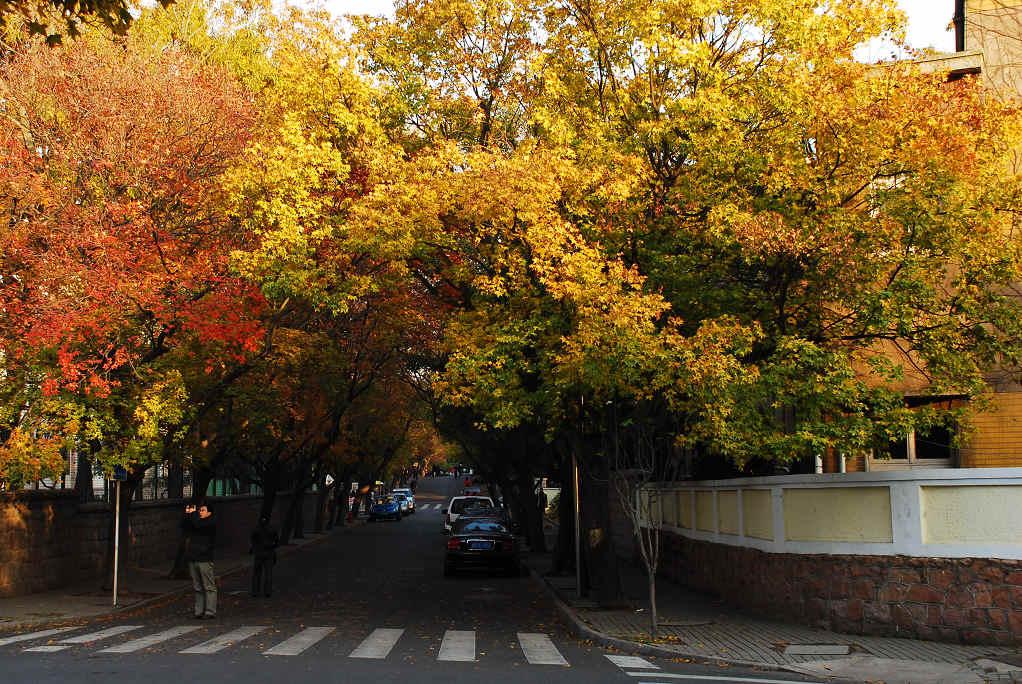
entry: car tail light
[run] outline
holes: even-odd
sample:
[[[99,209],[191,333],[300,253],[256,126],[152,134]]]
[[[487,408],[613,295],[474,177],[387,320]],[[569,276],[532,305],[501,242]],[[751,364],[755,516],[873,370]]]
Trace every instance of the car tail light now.
[[[514,542],[512,541],[506,541],[502,542],[504,550],[510,551],[513,550],[514,546]]]
[[[452,539],[447,542],[447,549],[452,550],[458,550],[460,547],[460,543],[457,539]]]

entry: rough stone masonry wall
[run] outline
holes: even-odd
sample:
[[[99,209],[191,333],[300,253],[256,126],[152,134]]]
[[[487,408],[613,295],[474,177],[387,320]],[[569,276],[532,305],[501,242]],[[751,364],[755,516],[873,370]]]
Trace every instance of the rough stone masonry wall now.
[[[804,555],[780,554],[690,539],[665,531],[661,574],[671,580],[719,596],[725,601],[757,613],[853,634],[900,636],[952,642],[1022,646],[1022,560],[919,558],[900,556]]]
[[[104,503],[78,504],[73,491],[25,491],[16,493],[0,493],[0,597],[17,596],[100,579],[110,538],[111,505]],[[133,502],[122,536],[122,567],[171,567],[181,534],[179,525],[185,503],[182,499],[154,502]],[[218,519],[217,553],[222,554],[242,552],[248,547],[248,536],[257,519],[261,505],[260,495],[209,498]],[[278,494],[275,509],[277,527],[291,501],[291,494]],[[303,502],[307,527],[313,522],[317,495],[308,493]]]

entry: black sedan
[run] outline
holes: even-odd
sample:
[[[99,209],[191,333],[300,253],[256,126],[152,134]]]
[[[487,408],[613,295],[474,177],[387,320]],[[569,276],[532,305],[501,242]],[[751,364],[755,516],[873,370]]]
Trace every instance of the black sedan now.
[[[504,521],[498,518],[477,518],[463,517],[455,522],[448,540],[444,564],[444,575],[449,576],[459,569],[472,567],[481,568],[501,569],[516,577],[520,571],[518,542]]]

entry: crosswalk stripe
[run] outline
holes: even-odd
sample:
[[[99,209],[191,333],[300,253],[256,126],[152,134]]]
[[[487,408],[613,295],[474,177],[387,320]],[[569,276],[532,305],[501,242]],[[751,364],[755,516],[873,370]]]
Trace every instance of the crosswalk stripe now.
[[[604,654],[606,658],[619,667],[625,669],[661,669],[656,665],[651,663],[643,658],[635,656],[609,655]]]
[[[144,637],[131,640],[121,644],[99,651],[99,653],[132,653],[178,637],[200,629],[200,626],[179,626]]]
[[[537,665],[568,665],[568,663],[558,650],[551,639],[547,634],[533,633],[519,633],[517,635],[520,646],[528,662]]]
[[[183,654],[209,654],[216,653],[231,645],[245,640],[268,628],[265,626],[244,626],[221,635],[195,646],[179,651]]]
[[[59,640],[59,644],[84,644],[105,639],[132,631],[141,628],[141,625],[121,625],[96,632]]]
[[[446,630],[437,658],[438,661],[473,662],[475,658],[475,631]]]
[[[335,629],[332,627],[310,627],[305,629],[274,647],[263,652],[263,655],[282,656],[291,656],[298,655],[328,636]]]
[[[72,645],[90,643],[108,638],[141,628],[141,625],[122,625],[95,632],[60,640],[58,645],[46,645],[28,648],[24,649],[25,652],[36,653],[51,653],[58,652],[69,649]]]
[[[357,648],[348,655],[351,658],[384,659],[394,647],[404,631],[403,629],[378,628],[373,631]]]
[[[23,634],[16,635],[0,639],[0,646],[5,646],[10,644],[42,638],[78,629],[81,627],[63,627],[58,628]]]

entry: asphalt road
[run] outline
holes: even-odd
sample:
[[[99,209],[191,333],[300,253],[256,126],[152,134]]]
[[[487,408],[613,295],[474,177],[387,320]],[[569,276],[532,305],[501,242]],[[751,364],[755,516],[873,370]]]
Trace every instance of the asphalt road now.
[[[546,684],[704,683],[810,681],[793,675],[691,664],[653,658],[614,661],[619,654],[570,637],[544,591],[529,579],[471,573],[444,579],[441,566],[445,543],[440,506],[461,484],[460,479],[420,479],[416,500],[420,511],[400,522],[377,522],[350,529],[282,558],[275,571],[275,594],[270,598],[249,598],[247,575],[224,578],[217,620],[193,621],[190,595],[112,618],[92,620],[59,633],[15,641],[16,633],[0,633],[0,682],[77,682],[144,681],[148,684],[285,682],[289,684],[312,682],[495,684],[541,680]]]

